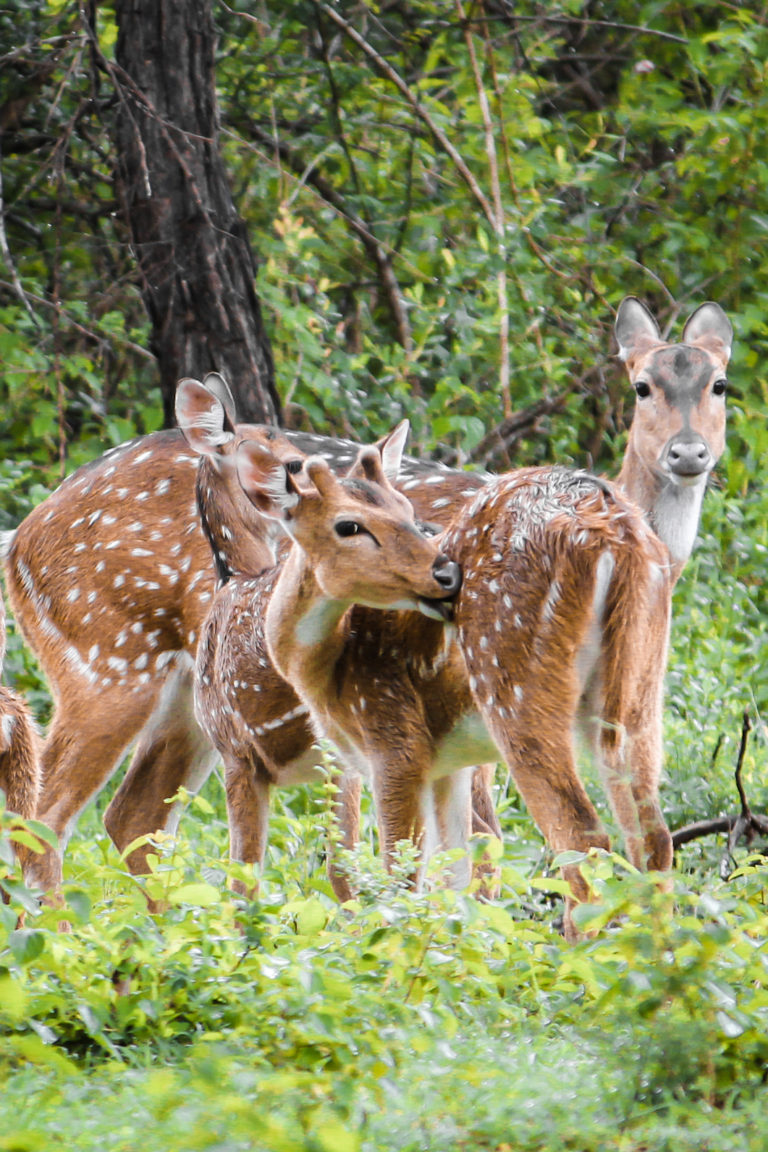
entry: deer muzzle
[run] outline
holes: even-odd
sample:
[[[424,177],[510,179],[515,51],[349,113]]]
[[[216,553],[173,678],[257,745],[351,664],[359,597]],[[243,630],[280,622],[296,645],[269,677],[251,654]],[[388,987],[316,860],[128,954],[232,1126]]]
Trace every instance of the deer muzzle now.
[[[666,462],[671,474],[684,484],[694,482],[702,475],[709,472],[714,464],[712,454],[705,440],[699,436],[688,439],[675,439],[668,445],[666,453]]]
[[[432,569],[432,575],[437,584],[444,590],[444,597],[429,598],[425,597],[419,597],[419,607],[422,613],[434,619],[449,621],[453,619],[453,601],[461,586],[462,574],[460,566],[441,554],[435,560]]]

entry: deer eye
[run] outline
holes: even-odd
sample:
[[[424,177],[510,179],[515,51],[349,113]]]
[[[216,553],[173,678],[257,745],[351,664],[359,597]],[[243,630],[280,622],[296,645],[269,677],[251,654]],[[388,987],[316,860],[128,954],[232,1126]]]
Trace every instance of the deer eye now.
[[[343,520],[334,525],[334,530],[339,537],[346,538],[360,534],[363,530],[362,526],[357,522],[349,520]]]
[[[725,395],[727,388],[727,379],[722,378],[715,381],[712,387],[712,391],[714,395],[719,396]]]
[[[647,398],[650,394],[651,391],[650,386],[645,380],[638,380],[635,385],[636,394],[640,399]]]

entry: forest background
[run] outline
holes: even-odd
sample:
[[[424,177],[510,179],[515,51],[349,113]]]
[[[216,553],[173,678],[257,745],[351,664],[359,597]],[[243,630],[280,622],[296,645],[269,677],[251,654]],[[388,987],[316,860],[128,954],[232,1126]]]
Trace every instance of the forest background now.
[[[627,293],[645,300],[673,340],[697,304],[716,299],[734,322],[735,348],[729,377],[728,448],[706,502],[698,548],[677,590],[667,689],[665,811],[671,827],[739,809],[733,778],[744,712],[751,722],[742,780],[754,809],[765,810],[767,499],[760,474],[768,446],[768,144],[768,11],[762,5],[594,2],[320,2],[75,4],[20,0],[0,7],[2,211],[0,241],[0,528],[11,528],[69,472],[114,444],[164,425],[174,379],[222,367],[242,402],[290,425],[367,441],[408,415],[413,454],[495,470],[551,460],[615,472],[633,403],[612,339],[613,310]],[[568,949],[553,926],[558,888],[534,825],[501,775],[496,790],[505,833],[502,898],[493,906],[438,891],[415,897],[383,874],[367,842],[357,863],[365,880],[354,919],[328,898],[317,831],[327,822],[327,792],[302,788],[277,797],[261,899],[240,913],[228,894],[224,805],[216,780],[191,804],[179,842],[158,852],[157,876],[172,909],[154,920],[103,833],[99,804],[84,814],[68,855],[67,891],[74,932],[60,937],[50,912],[38,913],[3,853],[0,878],[12,900],[0,918],[0,1149],[44,1148],[65,1123],[71,1148],[134,1148],[137,1126],[148,1148],[628,1148],[762,1148],[768,1012],[762,860],[739,847],[734,861],[712,837],[681,850],[674,899],[611,859],[595,863],[600,936]],[[146,260],[154,238],[140,235],[125,132],[127,61],[150,45],[156,67],[179,71],[179,96],[214,127],[204,168],[219,180],[199,218],[223,211],[250,288],[221,293],[220,305],[251,317],[243,370],[215,329],[210,283],[162,295]],[[13,631],[5,676],[29,697],[43,725],[51,710],[45,681]],[[181,164],[168,132],[144,158],[153,180]],[[174,14],[185,34],[162,42],[160,17]],[[212,70],[192,71],[210,48]]]

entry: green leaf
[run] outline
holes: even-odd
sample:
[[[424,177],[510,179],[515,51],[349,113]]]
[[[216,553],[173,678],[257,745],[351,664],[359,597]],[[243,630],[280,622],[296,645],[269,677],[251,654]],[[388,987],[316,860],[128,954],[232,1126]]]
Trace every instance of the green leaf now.
[[[212,885],[204,882],[196,882],[181,885],[167,893],[166,898],[169,903],[176,906],[186,904],[203,908],[211,907],[220,903],[223,895],[220,890]]]

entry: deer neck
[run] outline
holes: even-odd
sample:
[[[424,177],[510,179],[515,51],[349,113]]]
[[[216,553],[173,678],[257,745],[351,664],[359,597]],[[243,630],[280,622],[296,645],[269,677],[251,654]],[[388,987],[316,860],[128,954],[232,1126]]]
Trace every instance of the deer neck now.
[[[293,544],[271,595],[265,618],[265,633],[271,657],[281,675],[294,686],[299,695],[316,699],[331,682],[344,651],[349,632],[350,603],[327,597],[319,587],[306,554],[297,544]]]
[[[219,582],[224,585],[233,575],[256,576],[275,562],[276,552],[273,528],[267,520],[257,514],[235,483],[228,483],[220,469],[229,466],[225,463],[218,466],[202,457],[198,470],[196,496],[203,531],[210,545]]]
[[[648,468],[634,448],[631,438],[616,482],[642,511],[653,530],[669,551],[673,581],[678,579],[693,549],[699,523],[707,478],[706,473],[694,484],[682,486]]]

